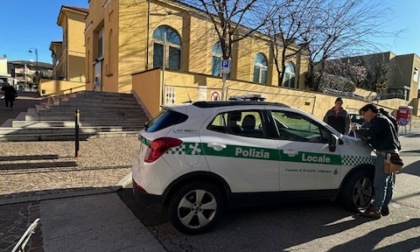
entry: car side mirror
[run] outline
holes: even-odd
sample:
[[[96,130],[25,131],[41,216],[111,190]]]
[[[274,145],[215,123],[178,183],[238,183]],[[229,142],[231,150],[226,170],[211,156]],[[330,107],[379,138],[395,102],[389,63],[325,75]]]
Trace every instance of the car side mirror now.
[[[336,150],[337,143],[338,141],[338,137],[333,134],[330,134],[329,141],[328,140],[328,145],[330,152],[335,152]]]

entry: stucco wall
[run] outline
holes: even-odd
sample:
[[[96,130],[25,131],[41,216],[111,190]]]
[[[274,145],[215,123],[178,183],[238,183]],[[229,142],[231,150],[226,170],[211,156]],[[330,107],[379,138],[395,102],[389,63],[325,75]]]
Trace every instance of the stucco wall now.
[[[153,70],[144,72],[136,73],[132,74],[133,90],[136,96],[140,98],[140,102],[142,106],[146,111],[146,113],[153,117],[157,115],[160,111],[161,99],[160,101],[161,93],[161,70]]]
[[[86,90],[86,86],[85,83],[77,82],[64,81],[60,80],[55,80],[41,79],[39,85],[39,94],[42,96],[54,96],[73,93]]]
[[[307,91],[302,91],[272,86],[262,85],[246,82],[226,80],[226,90],[227,96],[250,94],[262,94],[266,96],[266,101],[283,103],[292,107],[300,109],[321,119],[323,118],[327,110],[333,106],[337,96]],[[165,86],[163,104],[180,104],[187,101],[212,100],[212,94],[216,92],[221,95],[222,79],[220,78],[197,74],[190,74],[167,70],[164,74],[165,78]],[[152,116],[156,115],[160,109],[162,89],[161,91],[161,81],[162,71],[159,69],[150,71],[140,72],[133,75],[133,88],[135,93],[140,97]],[[408,102],[398,99],[380,100],[378,106],[382,107],[391,112],[399,107],[408,105]],[[356,112],[368,102],[364,101],[343,97],[343,107],[350,112]]]

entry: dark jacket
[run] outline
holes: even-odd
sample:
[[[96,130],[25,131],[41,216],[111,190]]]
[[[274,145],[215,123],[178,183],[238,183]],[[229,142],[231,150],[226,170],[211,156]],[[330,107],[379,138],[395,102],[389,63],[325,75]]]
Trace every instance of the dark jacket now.
[[[17,94],[16,91],[13,86],[9,85],[9,86],[4,85],[1,89],[1,91],[5,92],[4,93],[4,97],[6,101],[7,100],[14,101]]]
[[[363,128],[356,130],[356,134],[363,138],[367,138],[372,147],[378,151],[388,151],[392,150],[401,149],[401,146],[398,138],[398,134],[392,124],[385,116],[379,114],[371,120],[369,128]]]
[[[349,133],[350,121],[350,117],[347,111],[342,108],[338,111],[335,110],[335,107],[331,108],[333,109],[328,110],[325,116],[324,117],[323,121],[338,131],[343,134],[347,134]]]

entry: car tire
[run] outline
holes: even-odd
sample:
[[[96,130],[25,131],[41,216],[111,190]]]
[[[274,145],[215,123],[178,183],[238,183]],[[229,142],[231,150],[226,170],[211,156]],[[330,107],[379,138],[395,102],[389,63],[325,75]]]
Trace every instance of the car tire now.
[[[373,186],[373,174],[367,170],[359,170],[346,179],[345,183],[340,192],[339,200],[342,206],[347,210],[355,212],[361,209],[366,208],[371,201],[374,193]]]
[[[177,192],[175,194],[170,201],[168,211],[170,220],[173,226],[180,231],[187,234],[198,234],[206,232],[212,228],[222,214],[223,206],[223,200],[219,189],[210,183],[204,182],[193,182],[195,183],[190,183],[184,186]]]

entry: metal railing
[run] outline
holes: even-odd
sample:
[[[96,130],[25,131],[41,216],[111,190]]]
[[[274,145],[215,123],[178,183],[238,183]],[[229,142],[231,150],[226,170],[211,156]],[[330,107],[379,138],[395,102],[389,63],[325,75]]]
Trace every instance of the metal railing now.
[[[28,228],[24,234],[20,239],[13,249],[12,252],[23,251],[21,252],[25,251],[25,248],[27,244],[30,239],[31,235],[35,233],[35,230],[37,226],[40,219],[38,217]]]

